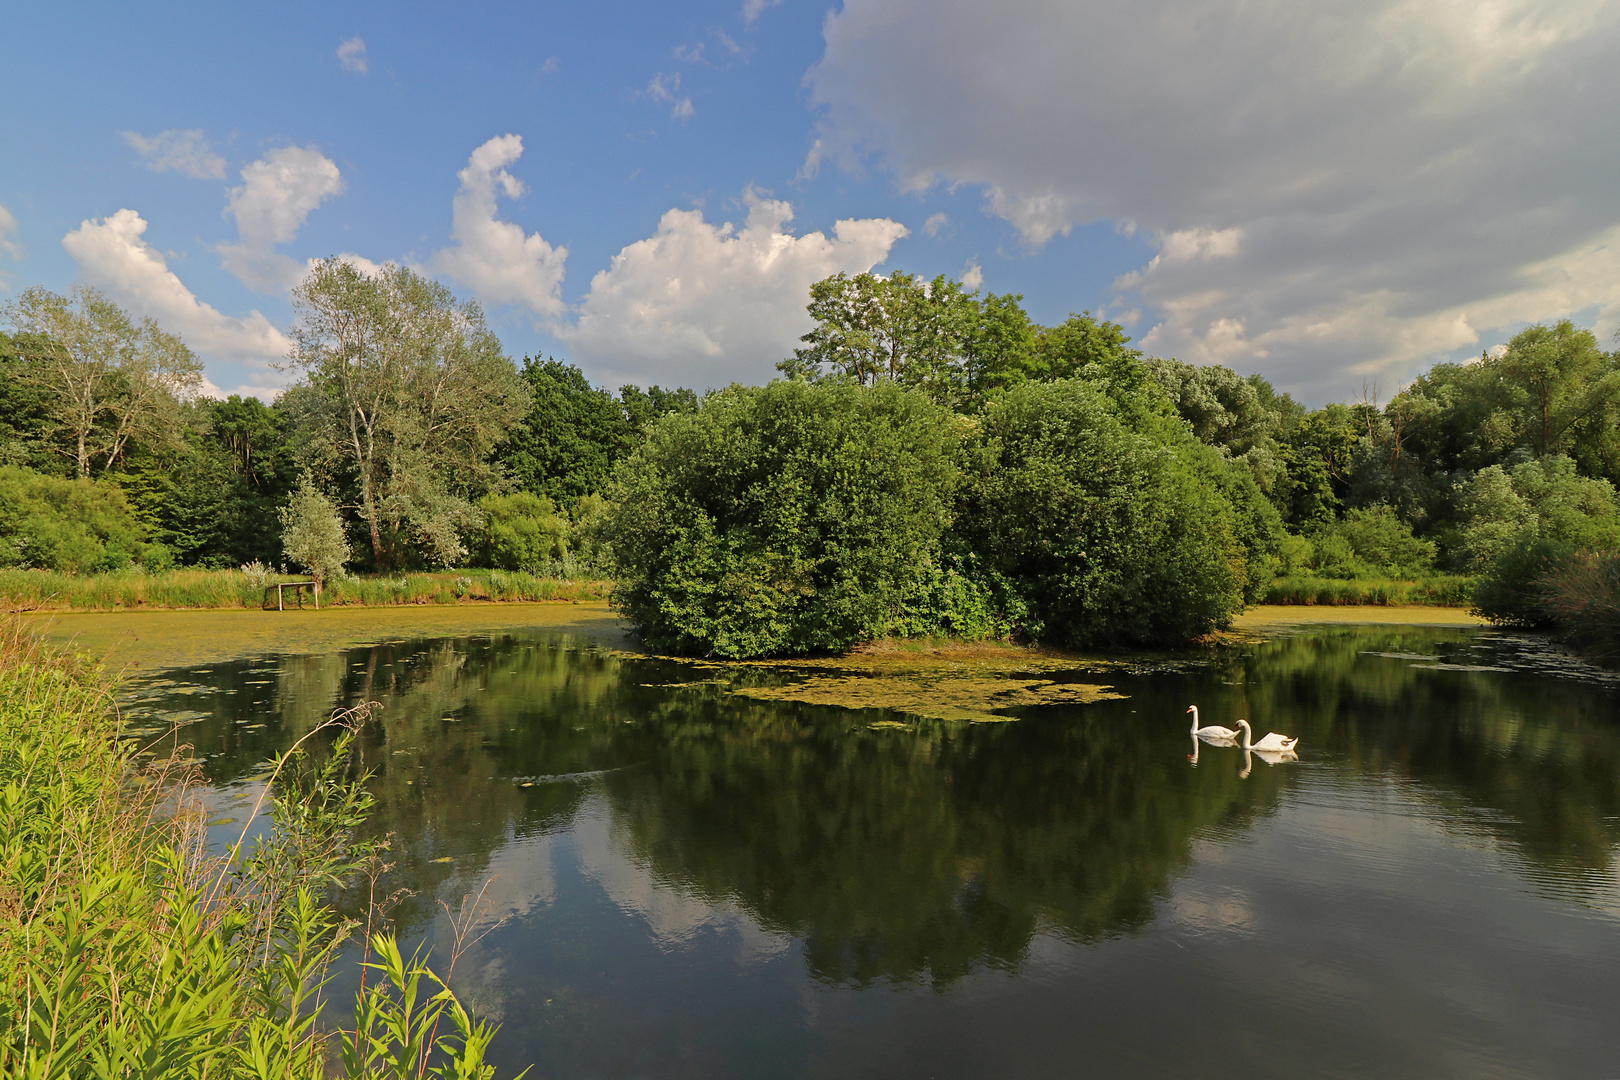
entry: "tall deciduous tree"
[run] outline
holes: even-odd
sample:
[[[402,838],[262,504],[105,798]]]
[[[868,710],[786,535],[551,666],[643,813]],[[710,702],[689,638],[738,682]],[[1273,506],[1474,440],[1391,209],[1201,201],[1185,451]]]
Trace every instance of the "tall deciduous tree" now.
[[[410,547],[432,561],[450,565],[465,555],[462,534],[481,520],[471,500],[496,477],[489,452],[529,408],[529,392],[474,301],[459,302],[446,287],[393,264],[371,274],[339,258],[320,260],[292,294],[296,314],[290,363],[306,379],[291,403],[309,430],[308,454],[352,474],[375,565],[382,569],[401,563]]]
[[[28,341],[22,376],[40,389],[44,405],[56,429],[55,448],[73,462],[79,477],[86,478],[117,463],[134,437],[145,434],[162,435],[162,418],[182,399],[195,393],[202,385],[202,366],[178,336],[164,331],[149,317],[138,322],[96,289],[80,285],[64,297],[38,286],[29,288],[4,308],[5,318],[28,338],[16,338],[18,344]]]
[[[838,274],[813,284],[808,310],[817,325],[800,340],[805,344],[777,367],[789,376],[814,379],[830,375],[849,377],[869,386],[884,381],[917,388],[938,402],[960,405],[984,390],[1028,377],[1034,366],[1034,333],[1016,294],[979,296],[942,275],[931,281],[898,271],[887,276]]]

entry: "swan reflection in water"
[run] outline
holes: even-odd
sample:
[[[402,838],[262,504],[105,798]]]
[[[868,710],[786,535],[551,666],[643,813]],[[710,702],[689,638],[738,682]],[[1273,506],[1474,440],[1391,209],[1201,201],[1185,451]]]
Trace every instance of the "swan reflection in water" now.
[[[1244,753],[1244,765],[1238,775],[1239,779],[1245,779],[1249,776],[1252,769],[1253,757],[1258,757],[1269,765],[1275,766],[1281,763],[1299,761],[1298,756],[1292,749],[1277,751],[1273,751],[1245,748]]]

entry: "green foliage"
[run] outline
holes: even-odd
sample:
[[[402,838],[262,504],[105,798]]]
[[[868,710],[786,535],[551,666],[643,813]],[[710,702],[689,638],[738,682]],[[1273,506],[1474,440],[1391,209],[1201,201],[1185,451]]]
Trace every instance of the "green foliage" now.
[[[1343,519],[1318,531],[1314,536],[1315,552],[1312,564],[1319,575],[1340,578],[1383,577],[1406,578],[1421,577],[1433,573],[1436,547],[1433,542],[1416,538],[1410,526],[1398,518],[1390,505],[1379,505],[1350,510]]]
[[[1487,353],[1472,365],[1441,364],[1415,381],[1405,394],[1414,415],[1411,438],[1418,450],[1444,469],[1478,469],[1501,462],[1516,449],[1539,457],[1563,453],[1583,459],[1588,474],[1619,480],[1620,459],[1612,432],[1620,412],[1620,373],[1615,357],[1602,354],[1593,335],[1564,320],[1552,326],[1533,325],[1518,333],[1497,356]]]
[[[1185,438],[1173,421],[1155,420],[1139,431],[1125,425],[1113,400],[1084,381],[1019,385],[988,407],[965,458],[964,494],[955,533],[1008,584],[1029,615],[1026,633],[1067,647],[1182,642],[1225,625],[1241,607],[1247,566],[1232,505],[1210,477],[1225,467],[1216,455]]]
[[[1118,324],[1096,318],[1087,311],[1071,315],[1064,323],[1037,331],[1032,377],[1042,381],[1075,378],[1105,380],[1127,389],[1134,389],[1143,381],[1147,374],[1140,364],[1142,352],[1127,347],[1131,339]]]
[[[603,528],[620,570],[613,602],[651,647],[691,654],[744,657],[838,650],[889,633],[948,522],[952,474],[947,417],[923,398],[886,383],[869,390],[848,382],[779,381],[759,388],[735,386],[708,396],[697,414],[667,416],[653,428],[646,443],[619,468]]]
[[[67,573],[0,569],[0,610],[105,610],[147,608],[256,608],[261,605],[263,585],[298,575],[273,574],[249,564],[240,570],[179,569],[155,572],[132,571],[81,576]],[[461,601],[557,601],[606,600],[611,583],[583,577],[569,580],[514,571],[472,571],[338,578],[325,583],[321,600],[323,607],[349,605],[446,604]]]
[[[1561,454],[1504,467],[1497,464],[1482,470],[1462,486],[1457,502],[1462,523],[1458,548],[1464,565],[1473,572],[1486,572],[1499,557],[1518,541],[1539,539],[1591,550],[1612,550],[1620,546],[1620,508],[1614,488],[1608,481],[1580,476],[1573,460]]]
[[[350,754],[364,712],[335,718],[299,742],[341,731],[325,751],[296,750],[268,765],[273,827],[248,846],[241,838],[222,856],[197,858],[194,839],[202,808],[187,804],[183,789],[196,779],[181,757],[142,766],[137,746],[120,733],[98,670],[48,652],[13,623],[0,626],[0,945],[0,1075],[37,1080],[63,1076],[284,1080],[330,1076],[332,1034],[321,1022],[330,965],[352,929],[321,898],[322,891],[353,876],[379,849],[354,837],[370,801]],[[420,963],[404,965],[391,938],[378,935],[382,978],[362,990],[356,1004],[359,1033],[343,1033],[344,1047],[373,1044],[380,1027],[420,1050],[408,1074],[488,1078],[483,1058],[494,1029],[471,1018],[454,995]],[[402,1016],[396,1004],[426,978],[440,988],[428,1009]],[[344,1054],[342,1075],[355,1078],[386,1075],[378,1058]],[[448,1013],[454,1028],[436,1040],[436,1021]]]
[[[529,409],[530,390],[505,355],[476,302],[459,302],[445,286],[392,264],[372,275],[339,258],[318,261],[294,291],[293,363],[306,381],[288,393],[285,405],[304,430],[305,460],[328,476],[351,481],[374,568],[385,571],[418,560],[447,566],[458,564],[465,554],[462,536],[480,523],[470,500],[484,492],[499,474],[490,453]]]
[[[1610,665],[1620,662],[1620,554],[1579,553],[1559,561],[1545,572],[1541,579],[1541,606],[1550,619],[1564,628],[1569,642],[1580,651]]]
[[[283,551],[292,562],[307,569],[320,588],[328,580],[341,574],[351,554],[339,513],[332,501],[317,488],[312,474],[306,472],[292,498],[280,512]]]
[[[942,275],[930,281],[899,271],[883,277],[869,272],[851,276],[841,273],[812,284],[808,310],[817,325],[801,339],[805,345],[777,366],[785,374],[798,379],[843,378],[874,386],[883,381],[918,389],[937,402],[963,408],[985,391],[1027,378],[1037,370],[1034,328],[1020,305],[1021,296],[988,294],[983,298]]]
[[[558,514],[551,499],[526,492],[505,495],[489,495],[480,501],[479,507],[486,517],[480,554],[486,565],[503,569],[536,572],[554,565],[568,556],[569,523],[566,517]]]
[[[1538,627],[1550,625],[1555,619],[1547,603],[1546,577],[1573,558],[1576,552],[1570,544],[1525,533],[1520,534],[1492,563],[1478,581],[1473,598],[1476,612],[1498,624]]]
[[[0,465],[20,465],[44,472],[57,473],[68,469],[66,461],[51,451],[49,440],[55,428],[48,404],[48,396],[34,370],[39,357],[48,346],[48,340],[37,334],[19,333],[14,335],[0,334]]]
[[[1240,463],[1248,470],[1263,493],[1285,507],[1288,501],[1287,459],[1282,440],[1303,418],[1306,411],[1285,394],[1279,396],[1267,381],[1258,375],[1244,377],[1220,365],[1196,366],[1173,360],[1151,359],[1144,365],[1169,397],[1178,414],[1192,427],[1193,433],[1201,442],[1219,449],[1227,459]]]
[[[528,414],[512,428],[498,452],[513,482],[522,489],[560,503],[602,491],[617,461],[629,448],[627,421],[619,405],[607,391],[593,388],[579,368],[549,359],[541,363],[526,357],[521,374],[533,397]]]
[[[1284,605],[1360,606],[1365,605],[1387,606],[1426,605],[1468,607],[1474,604],[1476,582],[1473,578],[1451,575],[1436,575],[1413,579],[1396,580],[1373,577],[1338,579],[1307,574],[1298,576],[1281,576],[1268,584],[1262,603]]]
[[[0,467],[0,567],[31,567],[77,574],[120,569],[138,563],[160,568],[167,554],[160,546],[144,542],[145,531],[133,514],[121,489],[106,481],[69,480],[43,475],[18,466]]]
[[[181,340],[148,318],[138,321],[95,289],[80,284],[65,297],[38,286],[27,288],[0,313],[26,337],[26,362],[13,369],[34,390],[51,424],[48,446],[72,461],[80,479],[116,466],[134,438],[160,442],[171,436],[172,414],[181,399],[196,393],[202,383],[201,364]]]

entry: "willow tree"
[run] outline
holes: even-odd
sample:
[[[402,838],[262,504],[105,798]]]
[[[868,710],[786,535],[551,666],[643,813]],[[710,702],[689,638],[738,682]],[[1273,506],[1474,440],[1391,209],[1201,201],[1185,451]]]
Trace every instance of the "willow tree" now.
[[[171,435],[178,425],[165,422],[182,398],[195,394],[202,384],[202,365],[177,335],[162,330],[150,317],[137,321],[99,291],[79,284],[66,297],[37,286],[24,290],[17,300],[4,306],[4,317],[21,332],[16,340],[22,354],[21,377],[36,389],[53,430],[49,441],[58,452],[73,461],[80,479],[115,465],[136,437]]]
[[[459,302],[447,287],[391,263],[372,274],[342,259],[330,258],[317,263],[292,293],[295,313],[291,365],[305,381],[289,395],[288,406],[300,414],[309,435],[308,456],[324,465],[331,476],[353,477],[357,509],[366,529],[376,567],[397,566],[412,547],[431,561],[449,565],[466,555],[461,536],[482,519],[471,500],[495,478],[489,452],[528,409],[529,393],[475,301]]]

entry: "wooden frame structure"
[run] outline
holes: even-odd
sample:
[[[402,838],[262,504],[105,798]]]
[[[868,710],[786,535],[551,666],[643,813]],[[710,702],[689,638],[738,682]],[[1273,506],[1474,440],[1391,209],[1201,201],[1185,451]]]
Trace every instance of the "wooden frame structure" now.
[[[316,582],[312,580],[302,581],[283,582],[265,586],[261,610],[270,610],[271,591],[275,592],[275,610],[285,610],[284,599],[284,591],[289,589],[294,592],[297,608],[302,609],[303,596],[307,592],[313,597],[315,610],[319,610],[319,590]]]

